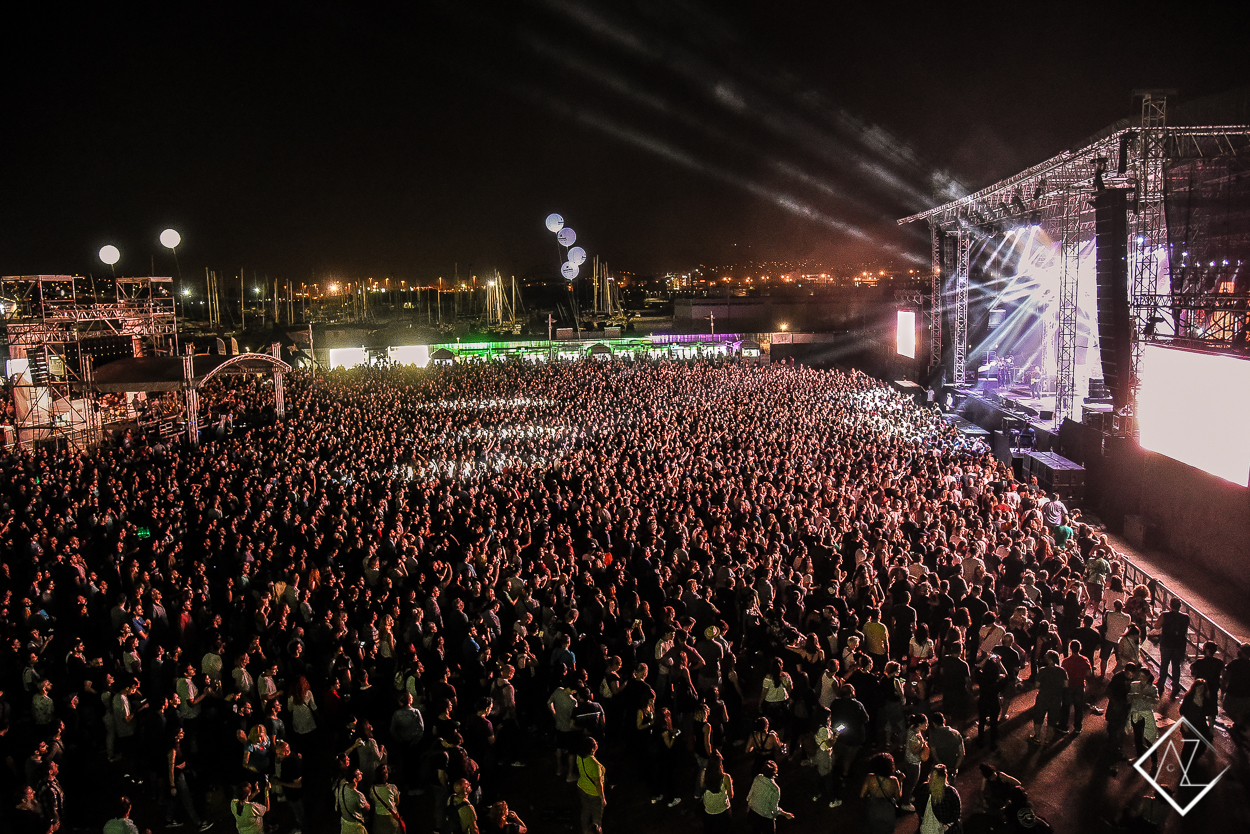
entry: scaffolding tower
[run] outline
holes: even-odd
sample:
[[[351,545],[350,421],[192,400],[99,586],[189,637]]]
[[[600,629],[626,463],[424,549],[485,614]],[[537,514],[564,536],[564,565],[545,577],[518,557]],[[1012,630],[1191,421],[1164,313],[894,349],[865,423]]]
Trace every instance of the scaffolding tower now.
[[[931,240],[931,280],[929,322],[930,350],[929,371],[931,375],[942,364],[943,350],[942,318],[943,312],[943,276],[941,256],[941,233],[937,224],[930,224]]]
[[[12,406],[10,429],[4,440],[25,447],[50,441],[79,451],[95,445],[102,435],[100,412],[92,382],[97,355],[175,355],[177,351],[177,326],[172,277],[102,278],[62,275],[0,276],[0,342],[8,397]]]

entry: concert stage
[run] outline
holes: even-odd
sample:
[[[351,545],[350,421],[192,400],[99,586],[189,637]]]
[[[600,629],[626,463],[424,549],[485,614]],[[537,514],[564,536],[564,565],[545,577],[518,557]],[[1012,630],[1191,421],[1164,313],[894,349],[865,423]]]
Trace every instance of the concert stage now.
[[[961,423],[975,424],[989,435],[985,438],[999,460],[1013,467],[1016,478],[1027,483],[1034,479],[1049,492],[1057,492],[1063,500],[1080,503],[1084,498],[1084,467],[1056,453],[1059,442],[1059,426],[1054,417],[1054,396],[1034,396],[1026,384],[1007,388],[966,388],[956,390],[957,408],[953,419]]]
[[[1021,383],[1010,387],[990,388],[959,388],[955,389],[956,411],[972,422],[991,432],[1001,430],[1006,420],[1009,428],[1023,428],[1022,423],[1026,423],[1038,430],[1053,434],[1057,432],[1057,426],[1054,418],[1055,398],[1053,394],[1034,397],[1027,384]]]

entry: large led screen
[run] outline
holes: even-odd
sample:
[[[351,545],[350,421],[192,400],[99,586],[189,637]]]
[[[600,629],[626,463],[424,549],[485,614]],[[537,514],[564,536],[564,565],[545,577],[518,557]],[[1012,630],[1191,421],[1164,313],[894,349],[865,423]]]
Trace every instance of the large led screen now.
[[[1250,360],[1169,348],[1147,344],[1142,357],[1138,410],[1141,446],[1193,466],[1242,486],[1247,486],[1250,475],[1250,408]]]
[[[916,342],[916,315],[914,311],[898,311],[897,316],[896,349],[897,353],[909,358],[915,358]]]

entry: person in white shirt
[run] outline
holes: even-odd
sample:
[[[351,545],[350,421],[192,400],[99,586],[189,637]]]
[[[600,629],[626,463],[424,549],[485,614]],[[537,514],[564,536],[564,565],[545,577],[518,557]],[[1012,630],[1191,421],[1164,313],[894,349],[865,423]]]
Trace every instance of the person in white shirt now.
[[[1115,600],[1113,608],[1105,612],[1102,629],[1104,639],[1100,654],[1100,676],[1105,678],[1108,661],[1113,654],[1120,641],[1124,636],[1132,622],[1131,617],[1123,612],[1123,601]]]
[[[1006,631],[997,621],[996,615],[991,612],[986,614],[979,634],[980,638],[979,649],[980,657],[994,652],[1001,643]]]
[[[184,721],[193,721],[201,715],[201,702],[210,695],[207,689],[203,690],[195,680],[195,669],[193,664],[188,663],[184,668],[184,675],[176,682],[176,691],[180,699],[179,712]]]
[[[222,680],[223,660],[221,654],[221,646],[219,642],[218,644],[212,647],[209,652],[204,655],[201,662],[201,671],[207,675],[214,688],[219,688]]]

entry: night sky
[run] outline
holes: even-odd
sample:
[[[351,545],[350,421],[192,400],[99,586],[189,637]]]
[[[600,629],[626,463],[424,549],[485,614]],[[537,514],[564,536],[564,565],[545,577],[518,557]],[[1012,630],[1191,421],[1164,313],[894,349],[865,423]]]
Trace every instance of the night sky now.
[[[410,4],[389,13],[369,3],[36,4],[0,13],[5,34],[0,224],[0,273],[101,272],[98,247],[112,242],[122,250],[121,272],[170,274],[174,266],[156,236],[169,225],[184,235],[179,255],[184,273],[251,271],[298,281],[392,276],[409,281],[491,270],[520,275],[559,265],[556,243],[541,221],[551,211],[561,212],[585,248],[618,268],[649,272],[698,264],[803,258],[831,264],[908,254],[927,264],[927,231],[896,229],[893,219],[928,207],[952,187],[981,187],[1062,150],[1129,113],[1134,87],[1173,87],[1183,102],[1246,84],[1243,28],[1226,20],[1228,5],[1172,4],[1156,18],[1142,5],[989,4],[979,10],[956,4],[761,2],[469,0]]]

